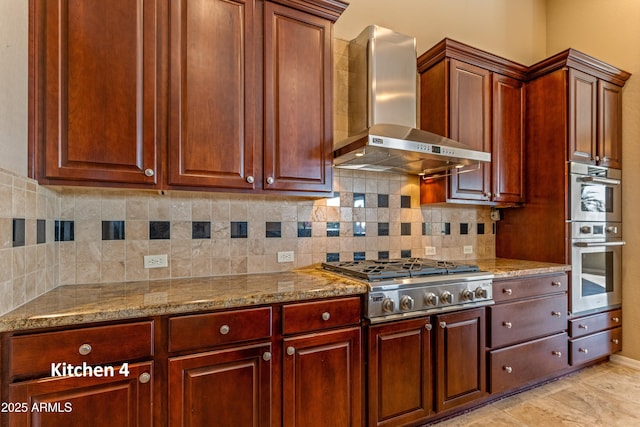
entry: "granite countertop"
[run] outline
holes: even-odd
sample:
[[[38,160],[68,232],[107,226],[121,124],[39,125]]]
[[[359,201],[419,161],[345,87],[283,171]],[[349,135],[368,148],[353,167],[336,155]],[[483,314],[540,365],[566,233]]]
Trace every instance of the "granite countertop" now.
[[[363,294],[368,291],[368,284],[324,271],[316,265],[287,272],[201,278],[193,278],[104,284],[60,286],[24,305],[0,317],[0,332],[72,325],[123,319],[270,304],[274,303]],[[497,278],[503,278],[568,271],[570,267],[565,265],[506,259],[487,259],[483,260],[465,260],[478,264],[481,269],[494,273]]]

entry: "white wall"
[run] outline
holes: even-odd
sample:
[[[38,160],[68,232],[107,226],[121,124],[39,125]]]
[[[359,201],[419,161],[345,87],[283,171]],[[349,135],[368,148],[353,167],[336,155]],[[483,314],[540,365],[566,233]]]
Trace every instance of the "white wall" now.
[[[0,0],[0,167],[23,176],[27,175],[27,106],[28,92],[27,88],[28,72],[28,0]]]
[[[640,216],[640,199],[636,185],[640,180],[640,28],[640,2],[636,0],[548,0],[547,40],[549,54],[572,47],[633,74],[625,86],[623,94],[623,213],[624,228],[623,237],[627,244],[623,250],[623,325],[623,355],[640,360],[640,338],[635,325],[640,324],[640,283],[640,264],[637,260],[640,256]]]

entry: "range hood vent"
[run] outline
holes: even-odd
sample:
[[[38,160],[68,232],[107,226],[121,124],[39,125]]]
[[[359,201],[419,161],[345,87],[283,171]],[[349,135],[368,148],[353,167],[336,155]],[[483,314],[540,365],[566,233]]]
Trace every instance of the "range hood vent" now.
[[[417,109],[417,67],[415,39],[372,24],[349,44],[350,69],[349,92],[349,138],[337,143],[334,148],[334,165],[340,168],[426,175],[491,161],[490,153],[474,150],[463,144],[433,133],[417,129],[416,123]]]

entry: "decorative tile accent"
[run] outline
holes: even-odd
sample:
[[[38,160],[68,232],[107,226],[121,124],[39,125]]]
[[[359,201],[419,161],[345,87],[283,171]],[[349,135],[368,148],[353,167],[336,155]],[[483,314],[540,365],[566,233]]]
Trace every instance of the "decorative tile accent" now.
[[[366,207],[365,204],[365,194],[363,193],[354,193],[353,196],[353,207],[362,207],[362,208]]]
[[[233,238],[248,238],[248,224],[246,221],[240,222],[236,222],[232,221],[230,225],[230,233],[231,233],[230,237]]]
[[[150,240],[159,240],[170,239],[170,233],[171,225],[169,221],[149,221],[149,236]]]
[[[353,256],[354,261],[362,261],[366,259],[366,253],[364,252],[355,252],[354,251]]]
[[[19,247],[25,245],[25,218],[13,218],[13,247]]]
[[[389,195],[387,194],[378,194],[378,198],[377,196],[378,202],[378,207],[381,208],[388,208],[389,206]]]
[[[477,223],[477,233],[478,235],[482,235],[485,234],[485,224],[483,223]]]
[[[408,258],[412,256],[411,250],[409,249],[404,249],[406,250],[401,250],[401,257],[404,258]]]
[[[102,241],[113,240],[125,240],[125,221],[102,221]]]
[[[402,195],[401,198],[401,208],[411,208],[411,196]]]
[[[42,219],[37,219],[36,224],[36,242],[37,244],[41,244],[46,243],[46,220]]]
[[[353,232],[355,237],[364,237],[366,234],[366,223],[364,222],[354,222],[353,227]]]
[[[329,262],[336,262],[340,261],[340,257],[339,253],[327,253],[326,256],[326,261]]]
[[[340,223],[338,222],[327,222],[327,237],[339,237],[340,229]]]
[[[265,225],[265,231],[266,229],[265,236],[267,238],[280,238],[282,234],[281,232],[281,228],[282,226],[281,222],[266,222]]]
[[[461,223],[459,224],[460,228],[460,233],[461,235],[465,235],[469,234],[469,224],[467,223]]]
[[[312,235],[312,223],[310,222],[298,222],[298,226],[297,235],[299,237],[311,237]]]
[[[432,233],[432,224],[430,223],[422,223],[422,235],[424,236],[431,235]]]
[[[54,226],[54,241],[74,241],[74,221],[62,221],[56,220]]]
[[[411,223],[401,223],[401,229],[400,229],[402,237],[403,236],[410,236],[411,234]]]
[[[336,207],[340,206],[340,192],[334,192],[334,196],[328,199],[327,198],[326,204],[327,206],[331,206]]]
[[[192,221],[192,239],[211,239],[211,221]]]
[[[387,222],[382,222],[378,223],[378,236],[389,236],[389,223]]]
[[[442,230],[442,234],[446,235],[450,235],[451,233],[451,224],[447,222],[445,223],[443,223]]]
[[[378,251],[378,259],[389,259],[389,251]]]

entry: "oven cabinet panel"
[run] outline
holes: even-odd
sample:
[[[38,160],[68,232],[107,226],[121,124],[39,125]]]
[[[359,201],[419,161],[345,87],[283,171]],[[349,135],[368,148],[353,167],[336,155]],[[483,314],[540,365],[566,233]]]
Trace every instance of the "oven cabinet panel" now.
[[[567,333],[559,334],[489,352],[490,386],[490,393],[497,393],[516,388],[538,379],[551,375],[564,369],[568,368],[567,339]]]
[[[430,317],[383,324],[369,327],[368,384],[368,426],[396,426],[417,422],[426,418],[432,413],[433,407],[432,391],[433,387],[431,349],[431,329]]]
[[[79,426],[106,427],[118,426],[149,427],[154,426],[152,414],[153,372],[153,362],[142,362],[128,365],[128,376],[118,373],[120,366],[114,366],[115,376],[78,377],[72,376],[46,378],[14,383],[9,386],[8,401],[28,404],[29,411],[8,414],[6,421],[10,427],[56,427]],[[48,409],[34,410],[34,406]]]
[[[513,301],[524,298],[535,297],[542,295],[561,292],[567,292],[568,288],[568,277],[566,273],[553,275],[528,277],[515,280],[495,280],[493,283],[493,298],[496,303]]]
[[[500,347],[563,331],[567,329],[567,298],[566,294],[561,294],[532,299],[500,304],[488,308],[491,333],[489,347]]]
[[[169,381],[168,399],[169,405],[169,426],[201,426],[214,424],[228,426],[271,426],[271,401],[272,364],[271,357],[272,351],[270,342],[170,358],[168,363]]]
[[[283,427],[303,426],[308,427],[342,426],[356,427],[362,425],[363,395],[361,341],[361,327],[352,327],[286,338],[283,341],[283,362],[282,366],[283,398]]]
[[[446,410],[482,397],[486,395],[485,332],[485,308],[479,308],[436,316],[434,325],[436,337],[436,373],[436,411]]]
[[[573,366],[579,365],[606,357],[622,349],[622,326],[581,338],[570,340],[570,364]]]
[[[569,333],[572,338],[576,338],[620,326],[622,321],[622,310],[620,309],[611,311],[569,320]]]

